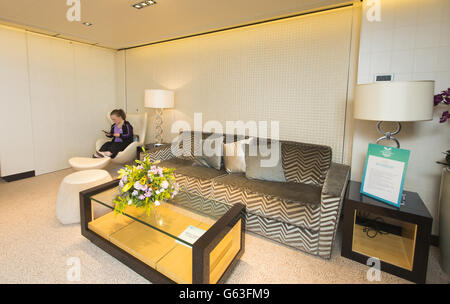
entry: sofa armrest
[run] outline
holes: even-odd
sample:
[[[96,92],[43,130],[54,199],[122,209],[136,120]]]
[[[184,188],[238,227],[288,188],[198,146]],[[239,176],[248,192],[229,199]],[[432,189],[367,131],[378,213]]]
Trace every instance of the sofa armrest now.
[[[140,152],[140,160],[143,160],[144,156],[144,155],[148,155],[150,161],[153,162],[158,160],[163,161],[171,159],[175,157],[172,152],[171,148],[171,144],[164,144],[164,145],[157,147],[149,149],[151,150],[146,150],[145,153]]]
[[[322,194],[337,197],[343,197],[345,188],[348,182],[350,173],[350,166],[336,163],[332,163],[327,173],[322,190]]]
[[[342,164],[332,163],[327,173],[322,190],[321,199],[320,213],[319,236],[318,255],[324,258],[330,258],[332,247],[334,242],[339,220],[342,204],[350,174],[350,167]]]

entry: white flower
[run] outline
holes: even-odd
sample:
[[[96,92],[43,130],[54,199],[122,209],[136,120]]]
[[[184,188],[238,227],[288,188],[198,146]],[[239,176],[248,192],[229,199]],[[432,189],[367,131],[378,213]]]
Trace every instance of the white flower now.
[[[157,195],[161,193],[159,192],[161,191],[157,190],[155,192]]]
[[[129,200],[128,203],[128,205],[131,205],[132,204],[132,200]]]
[[[165,189],[166,189],[170,186],[169,185],[168,181],[164,180],[161,184],[161,187]]]
[[[153,202],[155,203],[155,206],[159,206],[160,204],[160,202],[158,201]]]

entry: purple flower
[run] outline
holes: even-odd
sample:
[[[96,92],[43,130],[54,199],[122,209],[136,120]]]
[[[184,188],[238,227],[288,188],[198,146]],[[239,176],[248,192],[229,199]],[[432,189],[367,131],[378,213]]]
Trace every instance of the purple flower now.
[[[146,197],[150,197],[152,193],[152,192],[150,189],[146,191],[144,195]]]
[[[440,119],[440,123],[444,123],[445,122],[449,119],[450,119],[450,115],[449,111],[444,111],[441,118]]]
[[[132,196],[137,196],[138,195],[138,191],[136,190],[135,189],[132,193]]]
[[[120,180],[119,185],[120,188],[123,188],[124,186],[124,184],[122,180]]]
[[[434,105],[436,106],[442,103],[447,104],[445,105],[450,105],[450,88],[448,88],[448,89],[434,96]],[[450,119],[450,116],[449,111],[444,111],[440,119],[440,123],[443,123]]]
[[[443,94],[438,94],[434,96],[434,104],[435,106],[441,103],[444,99],[444,98]]]
[[[145,198],[145,196],[141,194],[141,196],[140,194],[138,198],[140,199],[138,200],[144,200]]]

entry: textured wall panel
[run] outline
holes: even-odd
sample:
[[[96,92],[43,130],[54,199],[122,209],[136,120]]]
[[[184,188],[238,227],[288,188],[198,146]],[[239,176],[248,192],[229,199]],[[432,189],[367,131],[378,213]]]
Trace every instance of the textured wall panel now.
[[[352,7],[335,10],[277,21],[258,25],[133,49],[126,51],[127,109],[129,113],[144,111],[144,90],[148,88],[162,88],[176,90],[176,109],[165,111],[165,141],[175,136],[170,133],[171,123],[176,120],[187,120],[193,129],[193,112],[203,112],[203,120],[217,120],[223,123],[227,120],[280,121],[280,139],[328,145],[333,148],[333,160],[341,161],[342,156],[352,18]],[[154,125],[150,124],[148,142],[154,137]],[[152,110],[150,122],[155,115]]]

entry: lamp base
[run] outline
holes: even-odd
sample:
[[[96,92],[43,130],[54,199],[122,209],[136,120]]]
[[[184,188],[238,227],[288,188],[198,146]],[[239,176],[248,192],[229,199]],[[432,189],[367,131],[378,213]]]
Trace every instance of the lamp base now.
[[[397,146],[397,148],[400,148],[400,144],[398,140],[394,137],[391,135],[395,135],[398,134],[401,130],[401,124],[400,122],[396,122],[397,124],[397,128],[395,131],[391,132],[387,131],[388,132],[383,131],[381,126],[383,122],[384,121],[379,121],[377,124],[377,128],[378,132],[385,135],[377,139],[376,143],[379,144],[379,142],[383,141],[384,140],[391,140],[395,142]]]
[[[161,145],[162,145],[162,140],[163,132],[162,128],[163,120],[163,111],[161,108],[157,108],[159,109],[156,109],[156,121],[155,119],[156,125],[156,131],[155,138],[156,144]]]

